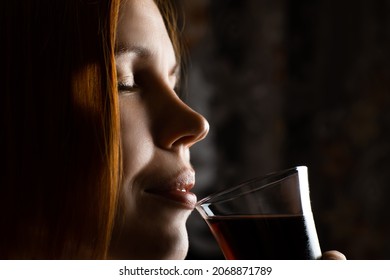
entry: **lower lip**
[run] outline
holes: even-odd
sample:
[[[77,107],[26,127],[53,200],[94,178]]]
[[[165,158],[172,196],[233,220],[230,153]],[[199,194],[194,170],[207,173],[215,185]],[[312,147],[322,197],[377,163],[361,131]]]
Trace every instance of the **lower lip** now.
[[[148,190],[147,193],[158,196],[164,199],[169,200],[175,203],[176,204],[188,209],[194,209],[196,205],[197,201],[197,198],[195,194],[191,192],[183,192],[176,190],[157,191],[153,190]]]

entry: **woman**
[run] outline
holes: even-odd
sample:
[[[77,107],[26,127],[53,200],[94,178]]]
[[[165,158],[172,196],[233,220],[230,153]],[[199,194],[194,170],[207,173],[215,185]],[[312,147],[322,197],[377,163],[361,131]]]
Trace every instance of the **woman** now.
[[[129,251],[135,258],[160,258],[181,259],[185,257],[188,246],[185,222],[196,202],[196,197],[190,191],[194,184],[194,173],[189,162],[189,147],[205,137],[208,131],[208,124],[204,118],[192,110],[179,99],[174,90],[179,81],[179,60],[166,30],[163,19],[154,1],[125,1],[120,10],[116,44],[116,61],[119,96],[119,108],[121,113],[123,168],[120,197],[122,206],[119,212],[123,219],[123,223],[117,222],[114,232],[114,240],[111,253],[113,257],[129,257]]]
[[[197,199],[190,190],[194,183],[194,173],[189,162],[189,147],[206,136],[209,126],[204,118],[192,110],[179,99],[174,90],[179,83],[180,59],[176,38],[172,37],[172,44],[157,5],[152,1],[66,1],[39,1],[7,2],[2,10],[2,52],[5,74],[2,78],[3,90],[1,97],[1,144],[7,165],[1,172],[1,258],[77,258],[184,258],[188,247],[185,223]],[[164,1],[157,1],[172,36],[176,33],[171,6]]]
[[[180,83],[179,76],[181,60],[173,9],[167,1],[108,0],[96,1],[89,0],[45,1],[6,1],[1,10],[1,49],[3,73],[1,77],[1,149],[7,165],[0,170],[0,220],[2,227],[0,235],[0,259],[103,259],[109,258],[148,259],[184,259],[188,248],[188,242],[185,223],[197,200],[191,190],[195,180],[189,157],[189,148],[205,137],[208,131],[208,122],[181,101],[174,90]]]

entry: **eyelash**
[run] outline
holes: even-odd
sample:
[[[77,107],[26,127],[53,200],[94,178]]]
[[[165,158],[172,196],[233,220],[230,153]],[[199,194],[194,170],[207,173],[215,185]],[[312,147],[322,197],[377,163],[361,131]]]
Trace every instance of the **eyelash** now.
[[[124,95],[125,94],[130,94],[135,93],[138,89],[138,85],[134,84],[127,84],[122,82],[118,82],[118,91],[119,93]]]
[[[117,86],[119,94],[122,95],[130,95],[134,94],[139,90],[139,86],[137,84],[133,83],[134,84],[129,84],[125,82],[118,82]],[[173,90],[176,94],[180,95],[180,83],[176,82],[174,87]]]

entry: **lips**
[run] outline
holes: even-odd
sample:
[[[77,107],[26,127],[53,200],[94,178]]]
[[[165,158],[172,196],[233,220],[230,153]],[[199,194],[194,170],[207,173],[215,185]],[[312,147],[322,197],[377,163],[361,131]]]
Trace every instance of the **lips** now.
[[[196,195],[190,191],[193,187],[195,183],[195,172],[191,169],[186,169],[173,176],[166,179],[162,179],[159,183],[153,184],[154,186],[145,190],[145,192],[159,197],[170,201],[185,208],[192,209],[195,207],[197,200]]]

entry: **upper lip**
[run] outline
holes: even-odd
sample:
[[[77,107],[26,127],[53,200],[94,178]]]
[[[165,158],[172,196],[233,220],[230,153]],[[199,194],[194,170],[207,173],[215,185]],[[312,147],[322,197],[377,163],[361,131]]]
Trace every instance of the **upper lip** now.
[[[195,173],[191,168],[187,168],[178,172],[174,175],[172,176],[168,176],[164,178],[159,180],[159,183],[155,182],[154,186],[146,189],[147,192],[159,192],[172,191],[189,192],[193,187],[195,183]]]

